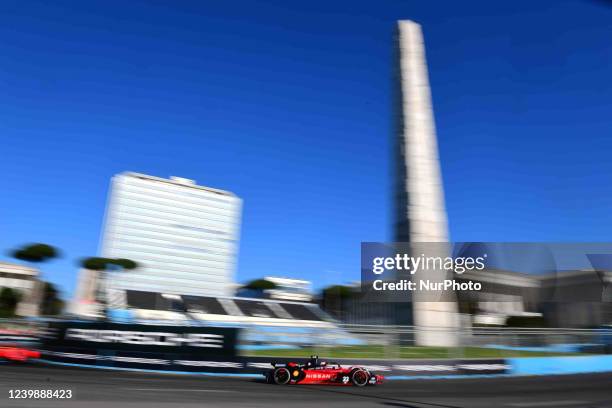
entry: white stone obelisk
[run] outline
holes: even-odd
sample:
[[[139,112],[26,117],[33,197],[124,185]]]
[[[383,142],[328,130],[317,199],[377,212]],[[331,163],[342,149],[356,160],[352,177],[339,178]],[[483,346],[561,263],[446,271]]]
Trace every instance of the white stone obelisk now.
[[[431,246],[423,243],[437,242],[448,243],[448,227],[437,142],[423,38],[420,25],[411,21],[404,20],[398,22],[397,41],[398,65],[397,75],[399,90],[396,157],[397,174],[394,200],[396,204],[395,241],[410,243],[411,251],[417,255],[427,251],[431,255]],[[418,345],[437,346],[451,346],[456,344],[458,324],[457,305],[452,294],[443,301],[431,301],[430,297],[415,292],[412,298],[413,320],[416,330],[415,339]],[[446,278],[446,273],[442,271],[428,271],[427,279],[442,280]],[[444,252],[445,245],[441,245],[434,250]],[[448,256],[449,254],[437,253],[436,255]]]

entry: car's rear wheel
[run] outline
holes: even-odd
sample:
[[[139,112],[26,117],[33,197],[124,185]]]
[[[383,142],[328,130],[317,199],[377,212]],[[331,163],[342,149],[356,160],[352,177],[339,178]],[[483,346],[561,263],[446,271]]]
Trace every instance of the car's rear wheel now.
[[[351,380],[354,385],[360,387],[366,386],[368,382],[369,377],[367,372],[362,369],[356,369],[352,371],[351,376]]]
[[[290,371],[286,368],[282,367],[274,370],[273,375],[273,379],[275,384],[282,385],[289,383],[291,376]]]

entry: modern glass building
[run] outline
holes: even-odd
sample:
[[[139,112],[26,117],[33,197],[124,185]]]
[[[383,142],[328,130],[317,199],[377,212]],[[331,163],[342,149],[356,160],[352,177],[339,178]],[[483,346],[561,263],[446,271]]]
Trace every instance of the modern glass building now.
[[[230,192],[197,185],[191,180],[175,177],[165,179],[137,173],[123,173],[113,177],[110,190],[101,245],[101,256],[112,258],[126,258],[136,261],[139,266],[133,270],[110,273],[107,285],[111,292],[121,292],[127,289],[175,294],[227,296],[233,293],[239,237],[242,201]]]

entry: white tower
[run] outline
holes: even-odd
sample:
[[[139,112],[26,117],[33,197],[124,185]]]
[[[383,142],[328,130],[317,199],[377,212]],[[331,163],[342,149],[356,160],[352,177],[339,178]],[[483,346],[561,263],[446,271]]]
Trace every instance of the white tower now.
[[[448,228],[439,158],[423,38],[420,25],[411,21],[398,21],[397,44],[398,65],[397,72],[399,101],[396,102],[398,111],[396,158],[397,173],[395,189],[395,242],[409,242],[413,253],[431,252],[431,247],[424,244],[432,242],[448,242]],[[417,291],[413,297],[413,322],[417,329],[416,342],[421,345],[434,346],[447,346],[456,344],[454,332],[458,325],[457,305],[453,300],[439,301],[420,300]],[[442,271],[427,271],[429,280],[443,280],[447,275]]]

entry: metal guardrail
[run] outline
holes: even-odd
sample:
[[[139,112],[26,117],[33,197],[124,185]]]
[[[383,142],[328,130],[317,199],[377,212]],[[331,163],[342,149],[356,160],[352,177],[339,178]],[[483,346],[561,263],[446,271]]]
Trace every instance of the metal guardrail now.
[[[528,352],[572,353],[591,352],[610,352],[612,341],[612,328],[608,329],[543,328],[513,328],[483,327],[454,329],[450,330],[436,327],[394,326],[359,325],[341,325],[343,329],[363,340],[370,345],[378,345],[384,347],[384,355],[409,356],[413,347],[417,346],[416,339],[419,331],[433,331],[442,335],[447,334],[454,339],[455,347],[449,348],[439,348],[440,357],[466,357],[482,353],[475,353],[472,348],[486,348],[492,351],[487,354],[495,355],[495,349],[501,354]]]
[[[433,327],[346,324],[337,326],[337,330],[320,330],[315,333],[300,332],[279,327],[272,332],[268,329],[260,331],[257,327],[248,329],[248,335],[242,337],[241,345],[243,349],[257,350],[291,348],[303,348],[321,355],[333,355],[349,358],[367,355],[373,358],[393,359],[398,358],[451,358],[515,356],[538,353],[560,353],[609,352],[612,341],[612,329],[532,328],[494,328],[488,327],[455,329],[451,330]],[[447,334],[453,337],[455,346],[451,347],[416,347],[417,333],[422,330],[435,331],[442,335]]]

